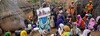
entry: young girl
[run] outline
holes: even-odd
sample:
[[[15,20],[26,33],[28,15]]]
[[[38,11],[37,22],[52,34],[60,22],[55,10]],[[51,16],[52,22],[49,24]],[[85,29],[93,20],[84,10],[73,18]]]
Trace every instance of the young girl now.
[[[58,31],[59,35],[61,35],[63,31],[64,26],[65,25],[61,23],[59,26]]]
[[[63,36],[70,36],[70,30],[69,26],[65,25],[64,28],[64,30],[62,34],[60,35]]]

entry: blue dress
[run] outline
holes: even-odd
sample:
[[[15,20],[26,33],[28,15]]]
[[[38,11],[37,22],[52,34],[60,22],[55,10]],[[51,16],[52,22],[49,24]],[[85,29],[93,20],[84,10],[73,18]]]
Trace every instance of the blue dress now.
[[[39,19],[39,31],[41,35],[42,33],[42,32],[44,29],[48,31],[50,31],[50,21],[47,17],[43,17]]]
[[[60,23],[64,23],[64,15],[62,14],[57,16],[59,17],[57,20],[55,25],[58,30],[58,28]]]
[[[64,22],[62,19],[58,19],[56,23],[56,27],[58,30],[59,27],[60,22],[61,23],[65,23]]]

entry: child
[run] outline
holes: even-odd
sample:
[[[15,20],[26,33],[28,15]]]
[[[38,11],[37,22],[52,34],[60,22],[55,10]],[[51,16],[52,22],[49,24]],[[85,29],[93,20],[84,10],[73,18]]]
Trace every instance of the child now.
[[[70,30],[69,26],[65,25],[64,28],[64,30],[62,34],[60,35],[63,36],[70,36]]]
[[[61,27],[58,28],[58,32],[60,36],[61,35],[63,31],[64,26],[65,25],[61,23],[59,26]]]

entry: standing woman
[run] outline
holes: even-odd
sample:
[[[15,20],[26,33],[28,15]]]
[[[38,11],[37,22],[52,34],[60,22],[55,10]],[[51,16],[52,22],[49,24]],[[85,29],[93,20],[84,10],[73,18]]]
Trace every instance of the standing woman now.
[[[55,25],[58,30],[58,28],[60,23],[64,23],[64,19],[63,14],[58,14],[57,19],[56,25]]]

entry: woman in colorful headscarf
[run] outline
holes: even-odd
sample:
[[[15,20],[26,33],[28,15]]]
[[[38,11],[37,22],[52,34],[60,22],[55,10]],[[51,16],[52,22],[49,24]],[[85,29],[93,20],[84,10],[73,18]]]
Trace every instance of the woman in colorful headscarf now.
[[[96,24],[96,23],[94,18],[91,18],[89,22],[88,27],[89,29],[93,29],[95,24]]]
[[[70,30],[69,26],[65,25],[64,28],[64,30],[62,34],[60,35],[63,36],[70,36]]]
[[[83,16],[83,20],[85,21],[85,28],[88,28],[89,19],[88,14],[85,14],[84,18]]]
[[[85,23],[83,19],[82,19],[80,15],[77,15],[77,20],[76,21],[77,25],[76,23],[77,27],[78,27],[82,29],[82,30],[85,29]]]
[[[58,14],[57,19],[56,25],[55,25],[58,30],[58,28],[60,23],[64,23],[64,19],[62,15],[63,14]]]

